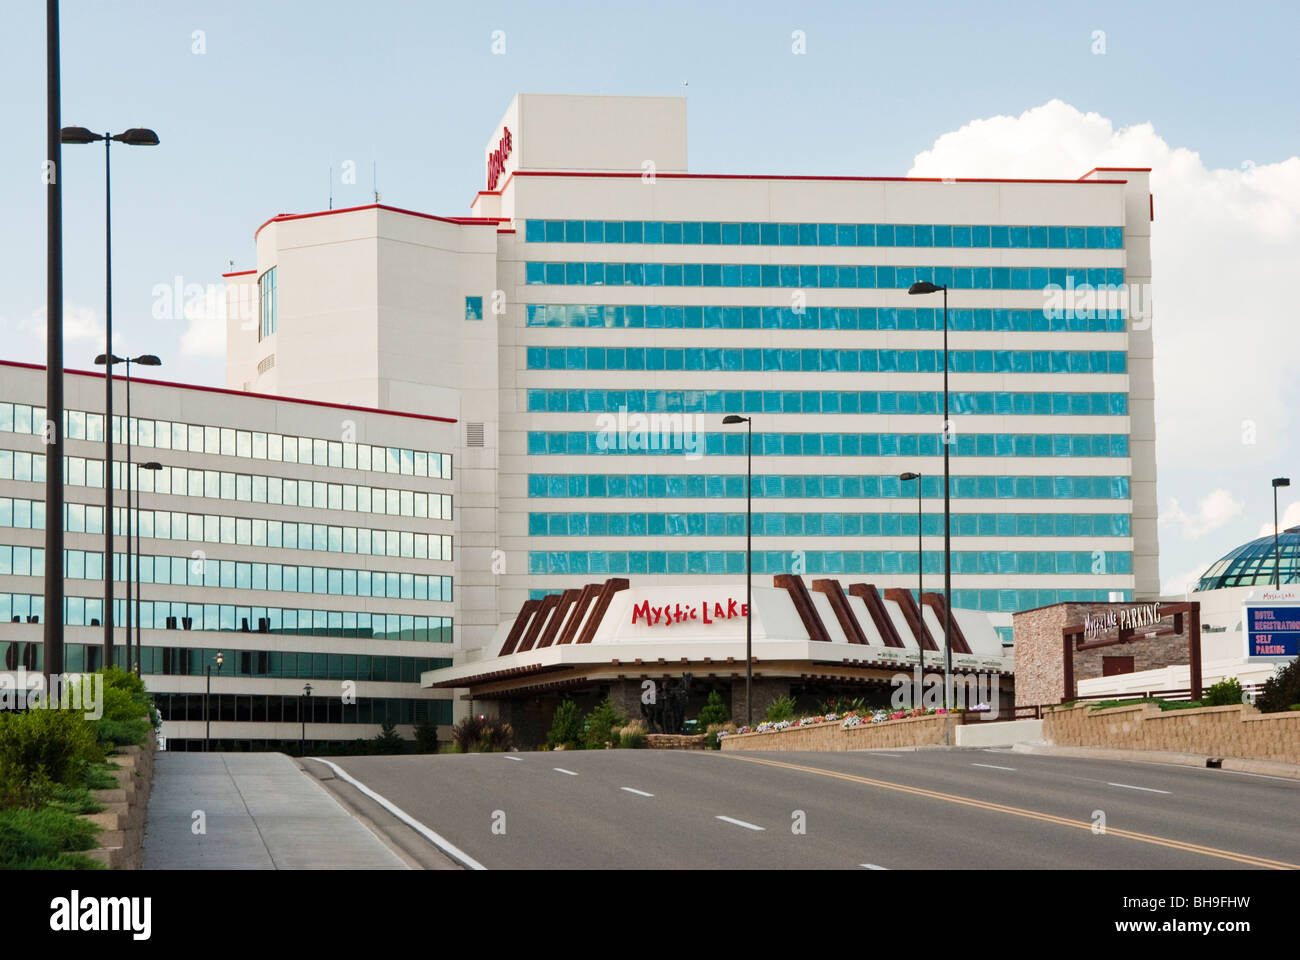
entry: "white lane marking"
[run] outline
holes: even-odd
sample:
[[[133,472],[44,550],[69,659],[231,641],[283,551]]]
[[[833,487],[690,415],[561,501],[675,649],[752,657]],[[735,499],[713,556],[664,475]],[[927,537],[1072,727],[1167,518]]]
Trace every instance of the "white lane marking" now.
[[[764,831],[765,828],[743,821],[726,816],[718,815],[716,819],[754,831]]]
[[[577,776],[578,774],[576,772],[562,768],[556,767],[554,770],[561,773],[572,776]]]
[[[1016,768],[1009,767],[990,764],[976,763],[971,763],[971,765],[979,767],[1015,772]]]
[[[1108,782],[1108,785],[1117,787],[1168,795],[1172,792],[1158,789],[1113,782]]]
[[[459,861],[472,870],[487,870],[484,866],[428,827],[405,812],[390,801],[351,776],[334,762],[313,756],[312,760],[326,765],[333,770],[335,774],[378,803],[395,816],[429,840],[450,856]]]
[[[875,864],[869,863],[860,864],[861,867],[871,870],[875,870],[880,871],[889,869]]]
[[[637,795],[645,797],[653,797],[654,794],[629,787],[624,786],[619,789]]]
[[[515,757],[507,755],[505,758],[517,762],[522,762],[520,758]]]

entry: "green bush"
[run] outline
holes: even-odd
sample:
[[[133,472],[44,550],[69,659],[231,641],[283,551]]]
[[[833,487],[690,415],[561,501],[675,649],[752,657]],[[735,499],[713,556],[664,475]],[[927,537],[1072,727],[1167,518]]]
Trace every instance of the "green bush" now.
[[[623,749],[640,749],[644,747],[645,743],[645,733],[639,730],[634,730],[624,729],[621,733],[619,739],[619,746]]]
[[[502,752],[509,751],[513,745],[513,729],[510,724],[497,718],[484,718],[477,746],[479,752]]]
[[[88,821],[78,819],[74,813],[53,807],[45,807],[40,809],[0,810],[0,870],[23,869],[102,869],[101,865],[78,852],[97,847],[96,835],[100,829]]]
[[[149,722],[143,719],[125,720],[110,719],[106,717],[99,720],[95,725],[96,736],[100,743],[113,746],[132,745],[144,746],[152,735],[152,728]]]
[[[706,704],[700,711],[697,720],[698,729],[705,730],[710,726],[724,724],[730,720],[730,712],[724,703],[718,690],[714,690],[709,693]]]
[[[1256,708],[1264,713],[1282,712],[1291,709],[1292,705],[1300,704],[1300,658],[1284,666],[1280,665],[1273,676],[1266,681],[1255,701]]]
[[[555,712],[551,728],[547,733],[546,746],[551,749],[562,746],[569,750],[580,746],[583,738],[583,724],[576,704],[571,700],[566,699],[560,703]]]
[[[32,807],[46,800],[56,786],[82,787],[88,765],[102,761],[104,753],[97,742],[93,723],[84,719],[82,712],[54,709],[36,709],[21,713],[6,712],[0,715],[0,807]]]
[[[614,727],[622,727],[628,720],[618,713],[611,700],[607,698],[593,708],[585,719],[583,741],[586,749],[603,749],[607,742],[618,742],[612,733]]]
[[[1201,704],[1206,707],[1236,705],[1240,705],[1243,701],[1243,690],[1237,678],[1228,678],[1209,687],[1202,695]]]
[[[436,754],[438,751],[437,724],[432,718],[426,716],[426,718],[417,723],[414,729],[416,741],[416,752],[423,754]]]
[[[381,723],[381,731],[374,739],[376,754],[385,755],[397,755],[405,752],[405,742],[397,731],[395,721],[386,720]]]
[[[796,704],[793,696],[786,696],[778,699],[769,706],[763,719],[767,722],[789,721],[795,719]]]

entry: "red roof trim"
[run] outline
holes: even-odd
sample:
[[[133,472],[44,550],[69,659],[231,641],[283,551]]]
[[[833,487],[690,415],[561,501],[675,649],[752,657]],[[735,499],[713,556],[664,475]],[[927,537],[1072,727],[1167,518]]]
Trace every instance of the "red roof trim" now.
[[[1075,184],[1086,183],[1123,184],[1126,180],[1038,179],[1012,178],[964,178],[908,177],[828,176],[800,175],[703,174],[677,173],[662,173],[656,173],[656,178],[671,179],[752,180],[855,182],[922,182]],[[528,177],[628,178],[643,176],[640,172],[572,171],[514,171],[508,176],[504,189],[515,176]]]
[[[260,399],[264,399],[308,405],[449,423],[457,423],[457,419],[403,411],[387,410],[362,406],[274,395],[201,385],[188,384],[137,377],[132,377],[132,383],[154,385]],[[47,366],[16,361],[0,360],[0,366],[4,366],[45,371]],[[65,368],[65,375],[105,378],[103,373]]]
[[[269,219],[259,226],[255,232],[255,240],[262,229],[270,223],[312,218],[374,209],[459,225],[494,225],[502,218],[445,217],[413,211],[377,203],[366,205],[300,214],[279,214]]]
[[[225,278],[248,275],[254,274],[257,272],[254,268],[249,270],[238,271],[227,273],[223,273],[221,276]]]
[[[1150,173],[1153,168],[1145,167],[1117,167],[1101,166],[1093,168],[1079,178],[1081,181],[1088,177],[1093,173],[1100,172],[1143,172]],[[1091,181],[1094,182],[1103,182],[1101,181]]]

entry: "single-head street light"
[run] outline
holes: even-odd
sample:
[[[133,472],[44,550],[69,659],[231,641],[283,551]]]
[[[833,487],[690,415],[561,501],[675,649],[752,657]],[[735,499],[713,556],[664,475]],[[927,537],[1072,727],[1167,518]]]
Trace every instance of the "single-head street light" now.
[[[742,423],[747,424],[747,440],[746,444],[747,466],[746,491],[747,502],[746,523],[746,714],[746,725],[752,729],[753,725],[752,694],[752,625],[753,617],[752,594],[752,418],[732,414],[725,417],[722,421],[724,425],[738,425]]]
[[[1280,589],[1280,560],[1278,526],[1278,499],[1277,492],[1280,487],[1290,487],[1290,478],[1279,477],[1272,480],[1273,496],[1274,500],[1275,530],[1274,536],[1275,544],[1274,554],[1275,572],[1275,589]]]
[[[900,482],[917,481],[918,521],[918,592],[917,596],[918,610],[923,620],[924,601],[923,596],[923,576],[922,503],[922,474],[918,472],[905,472],[899,475]],[[924,671],[924,648],[920,641],[918,632],[918,660],[923,674]],[[917,705],[914,701],[913,706]]]

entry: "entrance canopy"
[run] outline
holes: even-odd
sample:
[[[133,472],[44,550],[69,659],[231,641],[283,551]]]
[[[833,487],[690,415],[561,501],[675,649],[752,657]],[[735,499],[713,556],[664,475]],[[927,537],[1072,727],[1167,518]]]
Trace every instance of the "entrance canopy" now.
[[[470,688],[474,697],[510,696],[524,691],[617,677],[688,672],[698,675],[744,675],[746,626],[750,618],[743,583],[632,587],[626,579],[616,578],[526,602],[514,620],[500,625],[490,648],[496,655],[422,674],[422,687]],[[753,590],[752,645],[756,676],[838,680],[886,680],[901,669],[909,672],[923,660],[925,669],[943,669],[943,594],[926,593],[919,607],[911,591],[828,579],[806,582],[798,576],[777,575],[771,585]],[[987,616],[979,611],[953,610],[952,660],[954,671],[1011,674],[1012,664]]]

